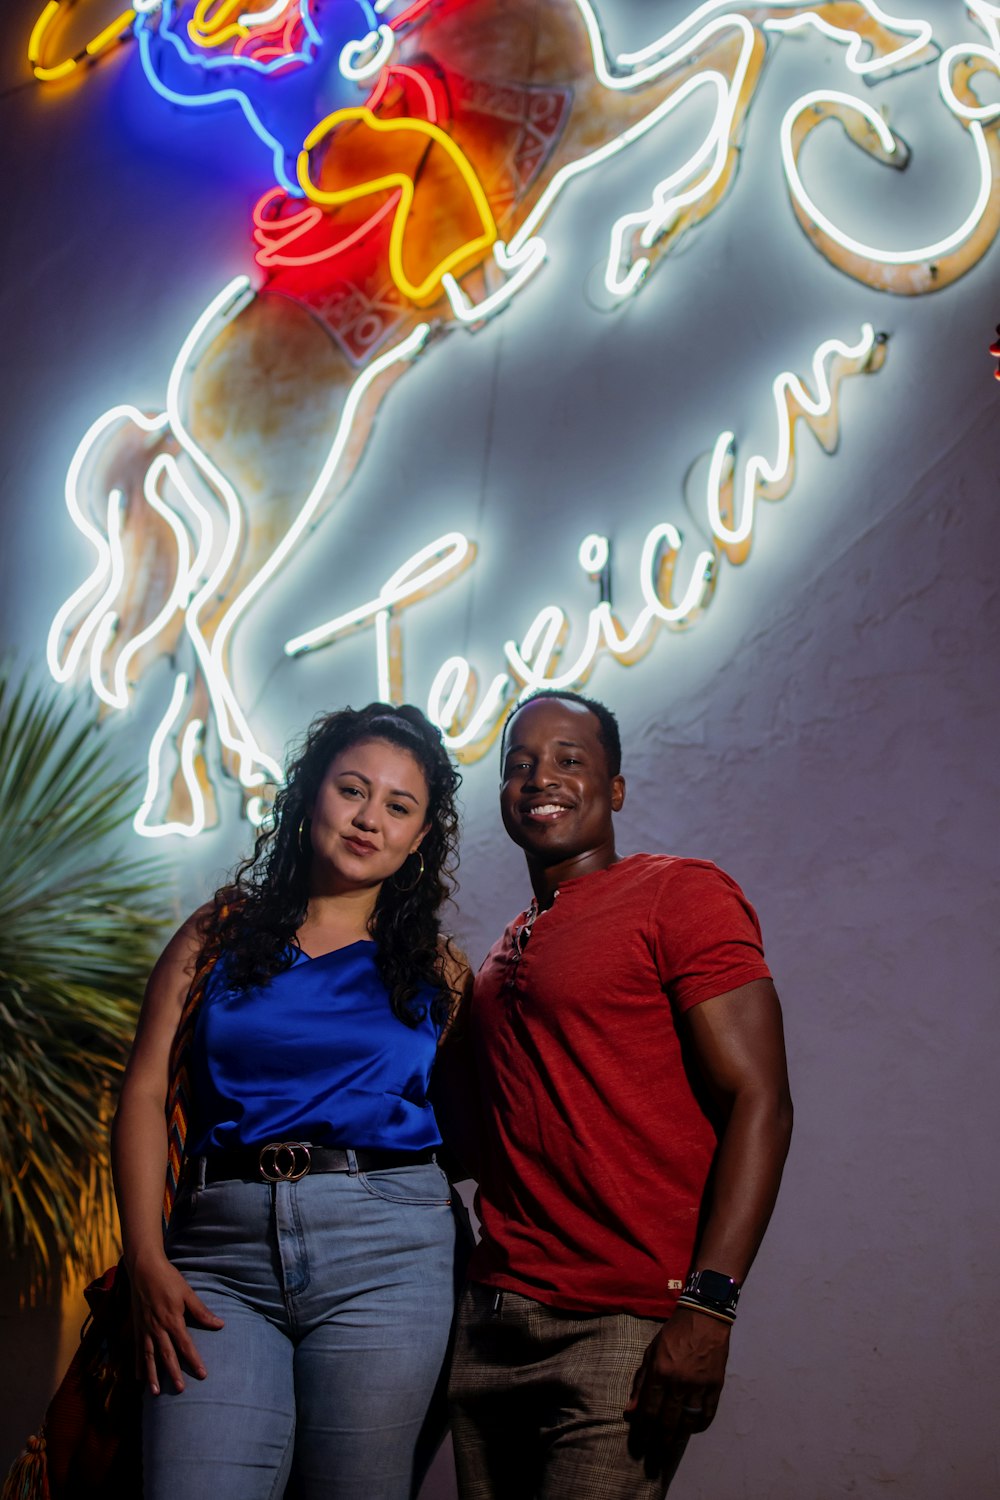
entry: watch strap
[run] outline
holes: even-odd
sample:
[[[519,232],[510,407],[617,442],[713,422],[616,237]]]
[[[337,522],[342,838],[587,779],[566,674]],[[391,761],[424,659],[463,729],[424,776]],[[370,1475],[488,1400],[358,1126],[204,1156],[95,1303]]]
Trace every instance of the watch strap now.
[[[722,1273],[709,1269],[700,1269],[689,1273],[679,1300],[680,1304],[694,1307],[731,1322],[735,1320],[736,1310],[741,1288],[740,1283]]]

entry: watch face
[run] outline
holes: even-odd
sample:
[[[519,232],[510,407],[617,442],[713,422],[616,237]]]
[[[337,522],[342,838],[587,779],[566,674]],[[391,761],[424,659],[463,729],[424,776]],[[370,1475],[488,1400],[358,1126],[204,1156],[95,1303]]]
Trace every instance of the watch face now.
[[[735,1305],[740,1291],[735,1281],[721,1273],[709,1270],[701,1270],[695,1277],[697,1289],[702,1295],[721,1303]]]

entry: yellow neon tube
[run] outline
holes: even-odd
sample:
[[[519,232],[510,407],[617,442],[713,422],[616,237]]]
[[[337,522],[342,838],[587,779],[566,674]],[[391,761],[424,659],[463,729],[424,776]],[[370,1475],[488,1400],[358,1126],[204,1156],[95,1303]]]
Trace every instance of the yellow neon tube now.
[[[28,45],[28,59],[38,80],[45,82],[68,77],[85,57],[95,58],[115,44],[133,24],[136,18],[136,11],[129,7],[86,44],[85,48],[78,54],[56,64],[45,64],[42,60],[43,45],[54,21],[63,9],[62,0],[48,0],[33,26]]]
[[[485,193],[470,163],[458,145],[439,127],[430,122],[408,118],[381,121],[365,106],[337,110],[320,122],[307,136],[297,161],[297,176],[304,193],[313,201],[324,206],[338,206],[377,192],[399,189],[402,196],[394,216],[390,242],[390,271],[394,282],[401,292],[418,305],[432,299],[445,276],[490,247],[498,238],[498,231]],[[483,233],[446,255],[420,283],[411,283],[403,267],[403,240],[415,190],[413,179],[404,172],[391,172],[352,188],[325,190],[315,186],[309,174],[309,152],[339,125],[351,121],[360,121],[374,131],[385,133],[403,131],[425,135],[446,152],[460,173],[471,195],[483,227]]]
[[[88,57],[97,57],[121,37],[124,31],[131,26],[136,17],[136,11],[129,9],[120,15],[86,45],[85,51]]]
[[[197,46],[204,48],[216,48],[234,37],[242,38],[249,35],[249,27],[237,21],[228,25],[231,15],[240,13],[244,8],[245,0],[199,0],[187,29],[190,39]]]

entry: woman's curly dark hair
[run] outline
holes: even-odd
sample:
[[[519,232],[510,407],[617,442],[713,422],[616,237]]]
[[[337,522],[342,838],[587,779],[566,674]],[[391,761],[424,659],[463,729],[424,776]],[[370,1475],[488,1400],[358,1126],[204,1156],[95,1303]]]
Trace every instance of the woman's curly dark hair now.
[[[374,702],[359,710],[347,708],[315,718],[287,769],[286,780],[276,795],[271,819],[258,836],[253,853],[239,865],[231,881],[217,891],[203,928],[201,963],[226,955],[227,983],[238,990],[263,984],[293,963],[297,931],[305,919],[309,893],[310,849],[300,835],[332,759],[351,746],[370,739],[383,740],[408,751],[422,768],[429,790],[428,829],[420,847],[424,873],[416,880],[420,863],[412,857],[398,874],[382,883],[368,928],[376,944],[376,964],[397,1018],[414,1027],[427,1011],[415,999],[429,985],[435,992],[431,1013],[439,1023],[447,1017],[452,997],[441,959],[451,944],[440,933],[439,909],[455,888],[459,821],[455,798],[461,779],[445,749],[438,729],[415,707]]]

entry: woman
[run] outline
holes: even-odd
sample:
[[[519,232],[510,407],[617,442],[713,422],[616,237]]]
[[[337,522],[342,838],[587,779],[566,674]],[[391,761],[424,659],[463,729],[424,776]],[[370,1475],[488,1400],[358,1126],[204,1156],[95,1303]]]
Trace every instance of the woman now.
[[[459,992],[464,966],[439,932],[438,911],[450,888],[457,844],[456,774],[434,727],[416,709],[376,703],[316,720],[276,799],[273,822],[227,888],[183,926],[166,948],[151,977],[115,1123],[113,1150],[125,1259],[131,1281],[139,1374],[147,1383],[143,1432],[146,1500],[272,1500],[294,1470],[296,1493],[310,1500],[410,1500],[417,1437],[444,1359],[452,1310],[454,1233],[447,1181],[435,1159],[440,1137],[426,1091],[435,1051]],[[164,1240],[160,1210],[167,1159],[165,1101],[172,1046],[193,977],[211,963],[191,1045],[192,1117],[181,1191]]]

